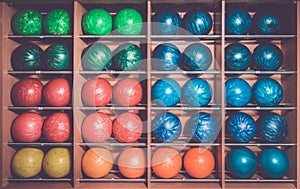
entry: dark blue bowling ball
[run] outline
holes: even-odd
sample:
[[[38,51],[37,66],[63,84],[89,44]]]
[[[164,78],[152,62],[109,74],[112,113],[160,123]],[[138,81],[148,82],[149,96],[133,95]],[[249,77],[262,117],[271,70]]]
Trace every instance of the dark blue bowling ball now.
[[[254,67],[259,70],[273,71],[278,69],[282,64],[283,58],[283,54],[281,50],[275,45],[271,43],[264,43],[259,45],[254,49],[253,53]]]
[[[227,121],[227,128],[230,138],[238,142],[248,142],[253,139],[254,135],[255,137],[256,129],[256,123],[254,119],[248,114],[243,112],[239,112],[229,117]]]
[[[185,29],[186,29],[190,32],[195,35],[202,35],[207,34],[211,31],[212,27],[212,18],[208,12],[200,9],[195,9],[197,10],[192,10],[187,13],[183,18],[184,24]]]
[[[249,49],[244,45],[240,43],[233,43],[226,46],[225,51],[225,65],[227,70],[239,71],[246,70],[249,66],[251,62],[251,53]]]
[[[252,91],[250,85],[244,80],[240,78],[230,78],[232,79],[228,79],[225,83],[225,88],[226,102],[229,106],[233,106],[237,107],[240,106],[244,106],[248,104],[251,99],[252,95]]]
[[[249,13],[243,10],[235,10],[228,12],[226,15],[225,21],[225,25],[226,33],[229,34],[234,34],[239,35],[246,34],[251,30],[252,26],[252,21],[250,16]]]
[[[192,106],[205,106],[211,101],[212,95],[212,90],[210,84],[205,80],[201,78],[193,78],[186,82],[183,88],[183,95],[187,103]]]
[[[261,168],[263,172],[265,177],[270,178],[277,179],[281,178],[285,175],[288,170],[289,166],[289,160],[286,154],[281,150],[277,148],[270,148],[262,150],[259,156],[259,163]]]
[[[173,10],[163,10],[165,11],[158,12],[154,15],[152,21],[155,24],[152,24],[152,26],[154,34],[158,34],[169,35],[176,34],[179,32],[179,28],[181,25],[182,20],[177,12]]]
[[[189,120],[187,124],[189,129],[193,135],[193,137],[196,141],[205,143],[208,142],[213,142],[217,136],[219,131],[219,127],[217,126],[217,122],[213,116],[207,113],[202,112],[195,115]]]
[[[212,63],[213,58],[212,54],[210,50],[206,45],[199,43],[195,43],[186,47],[183,54],[183,65],[187,70],[200,71],[204,71],[208,69]]]
[[[265,12],[258,12],[254,15],[253,19],[253,23],[254,27],[256,33],[261,34],[274,34],[278,33],[281,29],[281,22],[279,17],[280,16],[273,12],[267,12],[263,11]]]
[[[276,113],[269,113],[265,115],[263,115],[258,119],[257,124],[259,129],[260,135],[263,139],[269,142],[280,142],[286,137],[288,130],[288,125],[285,119],[280,115]]]
[[[238,149],[233,149],[233,150],[229,152],[227,159],[228,163],[228,167],[234,177],[243,178],[249,178],[256,172],[258,163],[257,164],[257,159],[255,154],[254,153],[254,152],[247,148],[236,148]]]
[[[160,114],[157,116],[156,116],[152,122],[152,128],[154,136],[161,142],[171,142],[178,138],[179,134],[180,135],[182,127],[181,123],[179,119],[175,114],[168,112]]]
[[[168,107],[176,105],[180,100],[181,96],[181,90],[180,86],[174,79],[168,78],[164,78],[157,80],[152,87],[152,97],[153,101],[159,105]]]
[[[275,80],[271,78],[262,78],[255,82],[255,83],[253,86],[253,90],[254,98],[258,105],[265,106],[269,106],[269,107],[278,105],[281,101],[283,97],[283,90],[280,84]]]
[[[179,49],[174,45],[169,43],[164,43],[159,45],[154,49],[154,50],[152,54],[152,62],[154,69],[159,70],[167,71],[176,70],[180,63],[181,59],[181,53]]]

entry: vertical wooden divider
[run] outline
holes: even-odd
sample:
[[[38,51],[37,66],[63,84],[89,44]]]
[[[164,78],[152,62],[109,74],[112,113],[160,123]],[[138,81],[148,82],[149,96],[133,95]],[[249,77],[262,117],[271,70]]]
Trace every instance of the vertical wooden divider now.
[[[300,70],[300,37],[299,39],[300,33],[300,3],[299,1],[295,1],[296,5],[297,19],[297,54],[296,52],[297,56],[297,92],[297,126],[297,155],[296,153],[297,161],[297,171],[296,173],[297,177],[296,182],[296,187],[299,188],[300,186],[300,157],[299,159],[300,153],[300,118],[299,120],[300,114],[300,75],[299,76]]]
[[[4,3],[2,2],[0,2],[0,49],[3,49],[4,44],[3,43],[4,39],[3,32],[3,9]],[[3,68],[2,64],[3,60],[3,52],[4,51],[0,50],[0,70],[1,68],[0,77],[1,78],[0,85],[1,89],[3,89],[3,79],[2,81],[3,75]],[[1,142],[0,157],[4,157],[3,156],[3,149],[2,144],[3,146],[3,141],[2,141]],[[0,183],[0,187],[2,187],[3,182],[2,180],[3,176],[2,171],[0,171],[0,176],[1,178]],[[0,93],[0,102],[2,106],[3,104],[3,93]],[[3,119],[2,114],[3,116],[3,105],[0,110],[1,119]],[[2,170],[3,170],[2,163],[1,161],[0,163],[0,170]],[[2,129],[0,129],[0,137],[3,136],[2,131]],[[1,137],[1,141],[2,139],[2,137]],[[2,162],[2,158],[1,159]]]

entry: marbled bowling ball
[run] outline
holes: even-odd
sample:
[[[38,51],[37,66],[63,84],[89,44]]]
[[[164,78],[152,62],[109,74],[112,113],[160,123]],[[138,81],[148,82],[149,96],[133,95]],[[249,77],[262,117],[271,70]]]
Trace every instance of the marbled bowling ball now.
[[[229,78],[225,83],[225,89],[226,101],[227,105],[232,106],[238,107],[239,106],[243,106],[247,105],[250,101],[252,96],[252,90],[249,84],[244,79],[238,78]]]
[[[265,11],[258,12],[254,15],[253,20],[253,24],[255,32],[259,34],[275,34],[280,32],[282,28],[282,22],[279,15],[274,12],[272,12],[264,10]]]
[[[213,61],[213,56],[211,50],[205,45],[201,43],[195,43],[186,47],[183,53],[183,66],[186,70],[195,71],[206,71],[211,65]]]
[[[241,71],[245,70],[249,67],[251,63],[252,57],[250,50],[246,46],[241,43],[232,43],[225,47],[225,65],[227,70],[237,71]]]
[[[179,65],[180,65],[181,59],[182,56],[180,51],[175,45],[168,43],[164,43],[157,46],[156,46],[152,53],[152,64],[154,69],[156,70],[169,71],[176,70]]]
[[[212,19],[211,15],[206,11],[201,9],[196,9],[192,10],[187,12],[189,13],[186,13],[183,19],[184,21],[184,28],[188,30],[190,32],[195,35],[203,35],[207,34],[211,31],[213,22]]]
[[[163,10],[155,13],[152,20],[152,25],[153,33],[156,34],[170,35],[177,34],[181,25],[182,21],[178,13],[179,12],[177,12],[173,10]]]
[[[227,13],[226,12],[225,25],[225,29],[227,34],[232,34],[239,35],[246,34],[251,31],[252,26],[252,22],[251,17],[248,12],[247,12],[243,10],[235,9],[237,10],[233,10]]]

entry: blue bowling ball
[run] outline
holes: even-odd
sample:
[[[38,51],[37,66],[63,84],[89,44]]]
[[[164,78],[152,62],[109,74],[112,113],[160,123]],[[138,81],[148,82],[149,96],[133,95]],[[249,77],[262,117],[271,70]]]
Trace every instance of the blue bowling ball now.
[[[283,97],[283,90],[280,84],[275,80],[271,78],[262,78],[258,80],[257,80],[253,86],[253,90],[254,98],[258,105],[271,107],[274,106],[278,105],[281,101]]]
[[[228,79],[225,83],[225,89],[226,101],[227,105],[236,107],[243,106],[247,105],[251,99],[252,95],[252,91],[250,85],[244,80],[240,78],[230,78],[232,79]]]
[[[252,21],[250,16],[249,13],[243,10],[234,10],[232,11],[231,11],[226,14],[225,23],[225,29],[227,34],[234,34],[239,35],[246,34],[251,31],[252,25]]]
[[[176,34],[179,32],[179,28],[181,25],[182,20],[177,12],[173,10],[163,10],[165,11],[158,12],[154,15],[152,21],[154,24],[152,25],[153,31],[154,34],[158,34],[169,35]]]
[[[152,87],[152,97],[153,101],[159,105],[168,107],[176,105],[180,100],[181,96],[181,88],[179,84],[174,79],[168,78],[164,78],[157,80]]]
[[[270,148],[262,150],[259,156],[259,161],[260,167],[262,170],[264,174],[263,176],[269,178],[275,179],[279,179],[283,177],[286,173],[288,171],[289,165],[289,160],[286,154],[281,150],[277,148]]]
[[[254,49],[253,53],[254,67],[259,70],[269,71],[273,71],[278,69],[282,64],[283,60],[283,54],[281,50],[275,45],[271,43],[264,43],[259,45]]]
[[[211,31],[212,27],[212,18],[208,12],[201,9],[197,9],[189,11],[183,18],[184,23],[184,27],[190,32],[195,35],[202,35],[207,34]]]
[[[227,121],[227,128],[230,138],[238,142],[248,142],[253,139],[254,135],[255,137],[256,129],[256,123],[254,119],[248,114],[243,112],[239,112],[229,117]]]
[[[265,115],[263,115],[258,119],[257,123],[259,130],[261,138],[269,142],[280,142],[286,137],[288,130],[288,125],[285,119],[280,115],[276,113],[269,113]]]
[[[179,65],[181,61],[181,53],[179,49],[174,45],[169,43],[165,43],[158,45],[154,50],[152,54],[152,62],[154,69],[159,70],[165,71],[169,71],[176,70]]]
[[[249,49],[244,45],[240,43],[233,43],[226,46],[225,51],[225,65],[227,70],[240,71],[246,70],[249,66],[251,62],[251,53]]]
[[[168,112],[160,114],[157,116],[156,116],[152,122],[152,127],[153,133],[156,139],[157,139],[161,142],[171,142],[178,138],[181,132],[182,127],[181,123],[179,119],[175,114]]]
[[[195,43],[186,47],[183,54],[183,65],[185,69],[195,71],[204,71],[208,69],[211,65],[213,60],[213,58],[212,54],[210,50],[206,45],[199,43]]]
[[[256,33],[261,34],[274,34],[278,33],[281,29],[281,21],[279,15],[273,12],[268,12],[264,11],[262,12],[258,12],[254,15],[253,19],[253,23],[254,27]]]
[[[229,152],[227,159],[228,163],[228,167],[231,173],[234,177],[243,178],[243,179],[248,178],[249,178],[256,172],[258,163],[257,164],[257,159],[255,154],[254,153],[254,152],[247,148],[236,148],[238,149],[233,149],[233,150]]]
[[[187,124],[189,129],[193,135],[193,137],[196,141],[205,143],[209,142],[213,142],[218,135],[219,129],[217,122],[214,117],[210,114],[202,112],[195,115],[189,120]]]
[[[186,82],[184,86],[183,87],[183,95],[187,103],[192,106],[205,106],[211,101],[212,95],[212,90],[210,84],[205,80],[201,78],[193,78]]]

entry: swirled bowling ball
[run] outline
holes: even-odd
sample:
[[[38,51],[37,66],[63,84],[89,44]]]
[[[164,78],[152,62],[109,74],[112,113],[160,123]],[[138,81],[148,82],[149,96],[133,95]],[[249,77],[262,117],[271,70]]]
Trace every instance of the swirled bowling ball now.
[[[85,34],[96,35],[105,35],[109,34],[112,30],[112,17],[106,10],[98,8],[95,8],[90,10],[85,14],[84,15],[82,21],[82,28]]]
[[[231,173],[234,177],[246,179],[247,178],[249,178],[256,172],[258,165],[257,159],[255,154],[254,153],[254,152],[247,148],[237,148],[230,151],[227,157],[228,167]]]
[[[229,136],[232,140],[234,140],[238,142],[248,142],[251,140],[252,140],[256,133],[256,123],[254,119],[248,114],[243,112],[239,112],[230,116],[227,121],[226,124]]]
[[[269,106],[269,107],[278,105],[281,101],[283,97],[283,90],[280,84],[275,80],[271,78],[262,78],[255,82],[255,83],[253,86],[253,90],[254,98],[257,103],[262,106]]]
[[[172,10],[162,10],[164,11],[160,11],[156,12],[152,19],[153,33],[156,34],[171,35],[176,34],[179,32],[179,28],[181,25],[181,23],[182,21],[177,11]]]
[[[250,50],[246,46],[241,43],[232,43],[225,47],[225,65],[227,70],[240,71],[246,70],[250,65],[251,63],[252,56]]]
[[[254,49],[253,54],[254,67],[259,70],[268,71],[273,71],[278,69],[282,65],[283,59],[283,54],[279,47],[271,43],[264,43],[260,44]]]
[[[258,12],[254,15],[253,20],[254,30],[259,34],[275,34],[279,32],[282,28],[281,20],[278,14],[277,14],[273,12],[263,10],[265,11]]]
[[[71,55],[67,46],[63,44],[57,43],[58,44],[53,44],[47,48],[43,56],[45,66],[46,70],[60,71],[61,70],[68,70],[70,66]]]
[[[260,117],[257,122],[260,134],[261,137],[265,140],[269,142],[281,142],[286,136],[288,132],[288,125],[286,120],[280,115],[272,112],[261,116]]]
[[[46,15],[43,21],[43,24],[45,32],[52,35],[65,35],[70,33],[71,27],[71,19],[70,15],[68,11],[64,9],[53,9]]]
[[[208,12],[204,10],[200,9],[196,9],[190,11],[185,15],[183,19],[184,23],[184,27],[190,32],[195,35],[202,35],[207,34],[211,31],[212,27],[212,18]]]
[[[155,48],[152,53],[152,64],[154,69],[158,70],[169,71],[176,70],[179,65],[180,65],[181,57],[182,56],[180,51],[175,45],[168,43],[164,43],[162,44],[161,44],[156,47]]]
[[[19,35],[40,35],[42,32],[42,16],[38,11],[31,9],[24,9],[17,12],[13,15],[11,23],[12,27],[13,33]]]
[[[71,88],[68,80],[64,78],[55,78],[48,82],[43,91],[43,96],[46,103],[47,104],[51,106],[55,106],[57,107],[62,106],[66,106],[70,103],[71,97]]]
[[[250,86],[244,79],[238,78],[229,78],[225,83],[225,87],[226,103],[230,106],[236,106],[234,107],[240,106],[244,106],[248,104],[251,99],[252,95],[252,90]]]
[[[139,35],[141,32],[143,28],[143,21],[142,16],[140,12],[132,8],[126,8],[119,11],[114,18],[114,27],[116,31],[120,34],[125,35]]]
[[[179,84],[174,79],[168,78],[163,78],[158,80],[157,80],[152,87],[152,100],[159,105],[168,107],[176,105],[180,100],[181,96],[181,89]]]
[[[125,43],[121,45],[115,50],[115,54],[113,58],[114,62],[116,65],[117,70],[123,70],[125,71],[138,69],[137,68],[141,65],[142,61],[142,53],[139,47],[136,45],[132,43]]]
[[[252,22],[251,17],[248,12],[247,12],[243,10],[240,10],[236,9],[238,10],[233,10],[229,12],[226,14],[225,23],[225,29],[227,34],[234,34],[239,35],[246,34],[251,31],[252,26]]]
[[[161,142],[172,142],[178,138],[181,132],[182,128],[181,122],[180,121],[178,117],[174,114],[169,112],[165,112],[156,116],[152,122],[152,127],[153,133],[156,139],[157,139]]]

